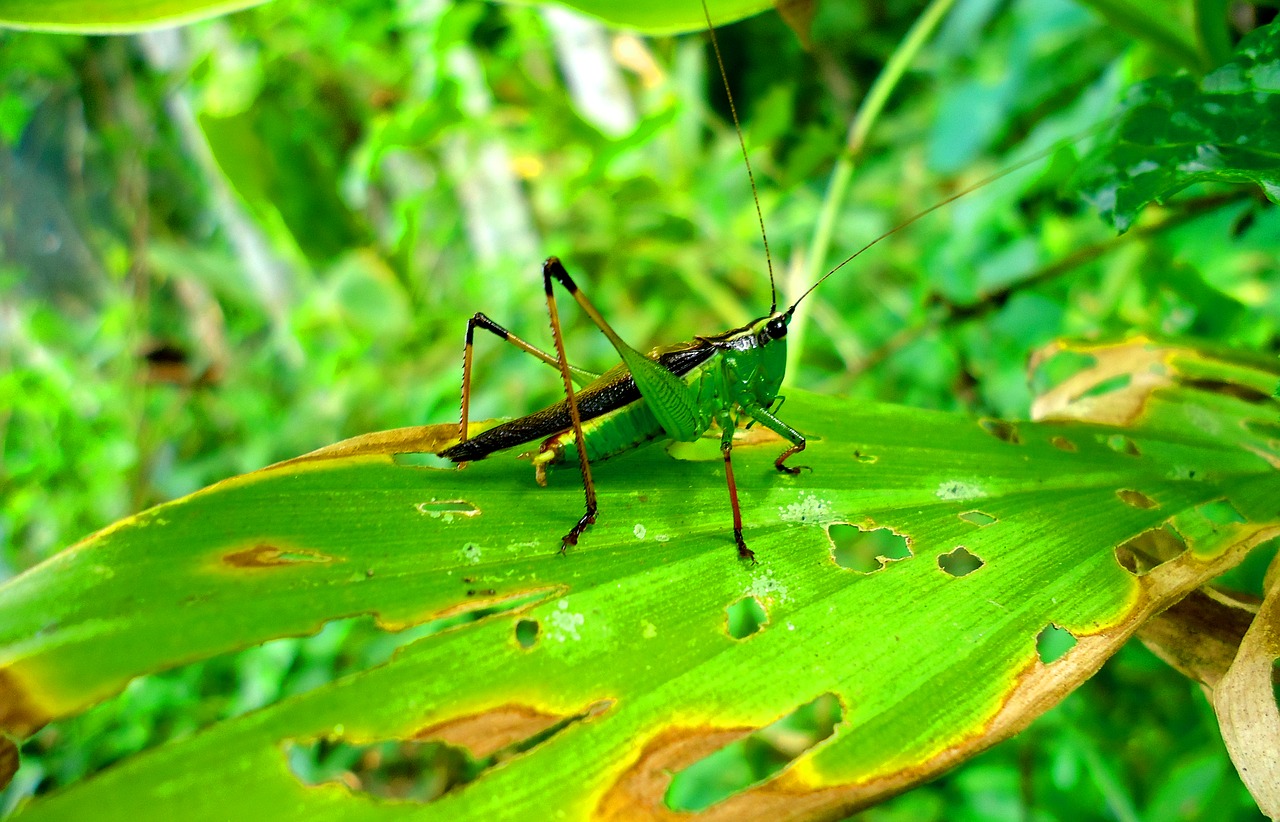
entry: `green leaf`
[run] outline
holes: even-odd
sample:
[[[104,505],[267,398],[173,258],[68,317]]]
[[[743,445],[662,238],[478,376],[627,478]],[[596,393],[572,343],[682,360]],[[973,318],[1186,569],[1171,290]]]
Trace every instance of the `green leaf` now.
[[[1189,76],[1159,77],[1136,85],[1130,90],[1123,114],[1093,156],[1081,187],[1118,231],[1125,232],[1148,203],[1160,202],[1196,182],[1256,183],[1273,202],[1280,202],[1280,22],[1250,32],[1241,42],[1233,59],[1198,81]]]
[[[649,34],[670,34],[705,30],[707,26],[702,7],[699,3],[691,3],[686,0],[652,0],[648,2],[622,3],[611,0],[560,0],[553,5],[562,5],[598,19],[612,26],[637,30]],[[714,25],[721,26],[752,16],[776,5],[768,0],[706,0],[707,11]],[[506,0],[511,3],[522,5],[550,5],[542,0]]]
[[[0,0],[0,27],[48,31],[88,33],[124,33],[188,23],[258,5],[265,0]]]
[[[1272,359],[1135,340],[1117,344],[1054,347],[1040,367],[1061,377],[1039,407],[1053,422],[1013,423],[792,393],[784,416],[811,437],[802,475],[784,477],[771,468],[781,442],[753,431],[734,450],[747,541],[761,560],[755,567],[737,560],[719,462],[678,459],[652,447],[596,467],[601,516],[576,549],[561,557],[558,538],[581,513],[582,493],[573,471],[561,471],[541,490],[525,465],[500,456],[457,470],[397,464],[380,453],[440,449],[456,434],[452,425],[375,434],[226,482],[120,522],[0,587],[0,727],[17,737],[108,697],[133,677],[278,637],[313,633],[327,621],[369,613],[389,632],[467,612],[481,618],[414,641],[389,662],[137,756],[32,806],[22,818],[131,818],[141,806],[158,817],[467,818],[525,815],[553,806],[571,817],[632,818],[660,813],[670,774],[811,703],[838,706],[833,735],[769,780],[714,807],[737,817],[861,807],[922,781],[1017,731],[1087,678],[1145,621],[1280,533],[1280,461],[1275,438],[1280,370]],[[351,784],[307,784],[299,750],[384,743],[397,749],[442,742],[470,753],[475,781],[424,806],[353,795]],[[745,627],[730,612],[746,598],[761,606]]]

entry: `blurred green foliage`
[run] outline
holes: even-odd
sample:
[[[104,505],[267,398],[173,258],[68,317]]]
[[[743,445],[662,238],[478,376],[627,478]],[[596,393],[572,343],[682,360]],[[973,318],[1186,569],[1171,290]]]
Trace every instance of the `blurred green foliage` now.
[[[768,308],[769,289],[748,180],[705,36],[649,39],[611,32],[565,56],[573,21],[541,8],[433,0],[322,5],[282,1],[183,29],[116,39],[0,32],[0,579],[17,573],[119,517],[225,478],[363,431],[452,419],[456,416],[464,318],[481,309],[528,340],[548,340],[537,264],[555,253],[632,344],[667,342],[740,324]],[[1069,190],[1080,143],[929,215],[862,256],[815,293],[812,329],[791,382],[821,391],[999,416],[1026,416],[1032,394],[1024,367],[1034,348],[1060,335],[1187,334],[1270,353],[1280,351],[1279,217],[1256,190],[1199,178],[1176,199],[1149,208],[1121,240]],[[1118,3],[960,1],[913,63],[869,132],[822,271],[924,208],[1058,140],[1108,123],[1130,83],[1220,64],[1226,24],[1191,61],[1138,18],[1116,19]],[[865,814],[870,819],[1189,819],[1257,816],[1223,752],[1211,711],[1193,686],[1135,645],[1030,730],[941,780]],[[809,53],[772,13],[719,31],[764,211],[782,300],[799,295],[806,252],[855,108],[921,12],[914,4],[824,4],[817,9]],[[24,746],[23,770],[0,798],[0,810],[152,745],[377,660],[370,627],[357,622],[137,682],[116,700],[44,731]],[[478,351],[473,417],[522,414],[557,396],[555,374],[485,339]],[[583,318],[569,319],[569,351],[586,368],[611,365],[611,349]],[[1247,7],[1240,28],[1266,21],[1267,10]],[[1152,81],[1179,88],[1200,83],[1195,75]],[[1215,5],[1180,3],[1171,20]],[[1263,563],[1237,580],[1256,585]]]

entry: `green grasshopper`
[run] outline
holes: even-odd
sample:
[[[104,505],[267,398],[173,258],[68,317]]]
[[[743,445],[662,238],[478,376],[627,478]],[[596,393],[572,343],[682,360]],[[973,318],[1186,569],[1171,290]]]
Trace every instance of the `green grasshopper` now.
[[[867,244],[816,281],[791,306],[779,312],[763,217],[756,199],[773,297],[769,313],[743,326],[717,334],[641,352],[629,345],[615,332],[554,256],[543,262],[542,274],[556,353],[544,352],[514,335],[482,313],[476,313],[466,324],[459,442],[438,455],[461,465],[542,438],[542,444],[531,455],[539,484],[545,485],[547,467],[577,459],[585,492],[586,512],[562,539],[561,553],[575,544],[597,515],[597,499],[590,465],[662,439],[691,442],[718,427],[732,516],[734,538],[740,559],[755,561],[743,538],[741,513],[731,458],[734,433],[742,421],[761,424],[790,443],[773,463],[779,472],[795,475],[802,470],[785,462],[806,447],[806,438],[774,413],[785,370],[788,326],[800,302],[843,266],[881,240],[952,201],[1038,158],[1033,157],[939,202]],[[477,327],[490,332],[560,371],[566,399],[532,414],[498,425],[468,439],[468,417],[474,334]],[[600,375],[568,365],[553,287],[555,282],[565,289],[613,345],[622,362]],[[728,101],[745,160],[748,156],[732,97]],[[713,28],[710,38],[727,92],[728,84]],[[755,181],[747,158],[747,171],[754,197]]]

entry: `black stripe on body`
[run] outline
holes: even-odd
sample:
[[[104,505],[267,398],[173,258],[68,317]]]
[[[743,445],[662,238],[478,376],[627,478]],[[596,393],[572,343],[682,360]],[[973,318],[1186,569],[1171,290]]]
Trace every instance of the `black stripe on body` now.
[[[439,452],[440,456],[455,462],[465,462],[481,459],[492,453],[536,440],[569,429],[572,425],[566,400],[562,401],[532,414],[496,426],[464,442]],[[621,364],[575,393],[581,421],[584,423],[639,399],[641,395],[630,373]],[[700,340],[660,352],[655,360],[676,376],[683,376],[710,358],[717,348],[712,344]]]

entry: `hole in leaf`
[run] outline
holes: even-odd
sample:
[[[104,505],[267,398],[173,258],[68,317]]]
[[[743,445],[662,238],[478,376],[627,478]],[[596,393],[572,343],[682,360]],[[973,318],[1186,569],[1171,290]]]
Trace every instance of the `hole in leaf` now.
[[[520,647],[526,649],[530,648],[536,643],[539,631],[539,625],[536,620],[528,619],[521,619],[517,621],[515,628],[515,638]]]
[[[1140,576],[1144,575],[1165,562],[1182,554],[1187,550],[1187,545],[1181,536],[1166,522],[1160,527],[1147,530],[1116,547],[1115,552],[1118,563],[1131,573]]]
[[[336,734],[307,743],[287,740],[283,748],[290,771],[303,783],[311,786],[338,781],[353,792],[384,798],[428,803],[451,790],[476,780],[490,769],[545,742],[575,724],[599,715],[613,706],[613,699],[596,701],[581,713],[563,718],[519,705],[499,706],[484,713],[452,719],[417,732],[412,738],[352,742]]]
[[[887,562],[905,559],[912,556],[909,539],[886,527],[868,529],[848,524],[833,524],[826,530],[832,545],[832,558],[840,567],[864,573],[872,573],[883,569]]]
[[[1012,444],[1021,444],[1022,441],[1016,425],[1009,421],[987,418],[979,420],[979,426],[989,434],[999,440]]]
[[[969,551],[963,546],[958,546],[953,550],[938,557],[938,565],[943,571],[955,577],[962,577],[979,569],[985,564],[983,560]]]
[[[366,794],[383,799],[407,800],[422,803],[430,802],[455,787],[474,780],[484,770],[466,751],[440,742],[420,742],[393,740],[362,745],[350,744],[340,740],[321,739],[310,744],[287,743],[285,750],[289,769],[303,783],[311,786],[336,782],[344,785],[353,792]]]
[[[1078,373],[1097,364],[1097,360],[1094,356],[1075,351],[1062,349],[1057,351],[1038,361],[1033,361],[1031,380],[1033,390],[1038,394],[1043,394]]]
[[[1196,510],[1209,521],[1216,525],[1224,525],[1245,523],[1246,519],[1228,500],[1222,499],[1209,502],[1198,506]]]
[[[1215,579],[1213,585],[1253,596],[1260,601],[1265,597],[1265,573],[1280,552],[1280,535],[1255,546],[1240,563]]]
[[[1141,452],[1136,443],[1127,436],[1119,434],[1113,434],[1102,438],[1102,442],[1109,448],[1118,453],[1136,457],[1141,456]]]
[[[1048,665],[1058,660],[1075,647],[1078,641],[1071,632],[1051,623],[1038,634],[1036,642],[1037,653],[1042,663]]]
[[[961,519],[979,527],[984,527],[999,521],[996,517],[977,510],[972,510],[958,515]]]
[[[450,500],[442,501],[430,500],[432,501],[418,503],[414,507],[420,513],[442,520],[447,523],[452,521],[456,517],[473,517],[480,514],[480,510],[471,503],[463,500]]]
[[[1151,509],[1159,507],[1159,503],[1141,492],[1130,489],[1121,489],[1116,492],[1119,499],[1126,504],[1139,509]]]
[[[1131,382],[1131,374],[1122,374],[1099,381],[1078,396],[1077,399],[1081,399],[1101,396],[1128,387]]]
[[[827,693],[798,708],[790,714],[746,737],[724,747],[675,774],[664,798],[666,807],[677,812],[694,812],[703,810],[773,776],[797,758],[831,735],[842,718],[842,707],[835,694]]]
[[[1065,452],[1077,452],[1078,448],[1075,443],[1065,437],[1059,435],[1052,438],[1050,442],[1056,448]]]
[[[758,598],[748,596],[741,599],[726,608],[727,629],[730,636],[739,640],[744,639],[760,630],[768,621],[767,612]]]

